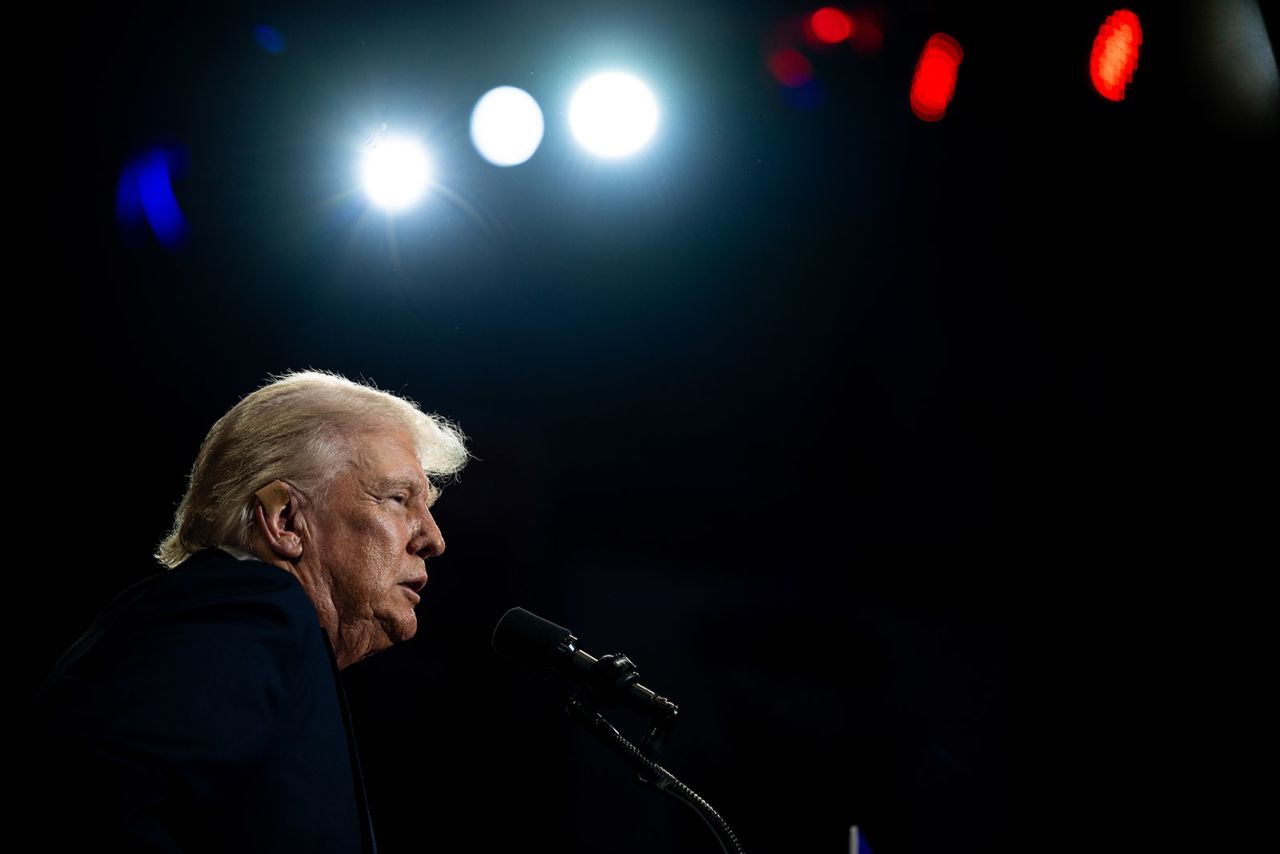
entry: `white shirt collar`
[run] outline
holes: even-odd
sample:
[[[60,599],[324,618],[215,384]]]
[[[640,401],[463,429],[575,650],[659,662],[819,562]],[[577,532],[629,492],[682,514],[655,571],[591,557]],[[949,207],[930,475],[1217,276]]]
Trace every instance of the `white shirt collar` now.
[[[244,561],[254,560],[261,561],[257,557],[234,546],[222,544],[217,547],[230,554],[239,560]]]

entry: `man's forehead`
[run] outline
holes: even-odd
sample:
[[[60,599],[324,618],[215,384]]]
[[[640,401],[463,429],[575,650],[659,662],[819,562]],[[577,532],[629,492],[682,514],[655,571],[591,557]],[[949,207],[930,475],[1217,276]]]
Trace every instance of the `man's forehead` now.
[[[372,434],[357,444],[356,466],[360,479],[377,488],[402,487],[414,489],[427,489],[429,485],[411,440],[405,435]]]

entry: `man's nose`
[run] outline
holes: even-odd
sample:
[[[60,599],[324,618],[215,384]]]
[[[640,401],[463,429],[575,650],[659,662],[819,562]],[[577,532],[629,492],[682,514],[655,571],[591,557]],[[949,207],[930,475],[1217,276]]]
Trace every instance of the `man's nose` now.
[[[429,510],[424,510],[425,516],[421,527],[411,547],[413,552],[424,559],[431,557],[437,557],[445,551],[445,542],[439,528]]]

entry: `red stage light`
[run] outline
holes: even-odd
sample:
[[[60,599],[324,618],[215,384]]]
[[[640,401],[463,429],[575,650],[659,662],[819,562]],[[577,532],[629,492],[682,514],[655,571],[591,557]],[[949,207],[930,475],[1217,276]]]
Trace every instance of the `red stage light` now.
[[[788,87],[799,87],[808,82],[812,77],[812,67],[808,60],[798,51],[791,49],[777,49],[768,54],[767,63],[770,71],[779,82]]]
[[[954,94],[958,73],[958,66],[963,58],[963,52],[957,41],[949,35],[939,33],[929,39],[918,61],[911,86],[910,99],[911,107],[916,116],[925,121],[936,121],[941,120]]]
[[[1102,96],[1113,101],[1123,100],[1126,85],[1131,81],[1137,65],[1139,48],[1142,42],[1142,34],[1138,16],[1129,10],[1121,10],[1112,14],[1102,26],[1094,42],[1090,62],[1090,72],[1093,84]]]
[[[833,7],[823,7],[812,14],[809,21],[810,27],[815,38],[822,42],[833,44],[841,42],[850,36],[853,31],[853,21],[847,14]]]

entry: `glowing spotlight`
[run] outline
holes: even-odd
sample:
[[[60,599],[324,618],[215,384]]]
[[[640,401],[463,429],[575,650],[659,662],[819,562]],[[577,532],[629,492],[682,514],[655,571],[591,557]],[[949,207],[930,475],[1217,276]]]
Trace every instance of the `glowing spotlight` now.
[[[1102,26],[1094,42],[1090,62],[1090,73],[1094,86],[1103,97],[1113,101],[1123,100],[1125,87],[1131,81],[1137,65],[1139,48],[1142,42],[1142,33],[1138,17],[1130,10],[1120,10],[1111,15]]]
[[[657,102],[648,88],[636,78],[621,72],[606,72],[591,77],[578,88],[571,101],[569,111],[570,127],[577,141],[592,153],[605,158],[619,158],[635,153],[649,141],[656,131],[659,116]]]
[[[852,19],[845,13],[833,7],[824,7],[811,14],[809,21],[810,29],[813,35],[818,41],[829,44],[836,44],[848,38],[852,34],[854,27]]]
[[[535,99],[525,91],[511,86],[503,86],[491,90],[478,101],[471,116],[471,139],[478,152],[489,162],[498,166],[511,166],[523,163],[530,159],[540,144],[544,133],[543,115]]]
[[[361,166],[361,182],[372,201],[380,207],[392,211],[405,209],[418,201],[425,191],[431,179],[431,171],[426,152],[420,144],[413,140],[401,137],[381,138],[364,156]]]
[[[942,119],[954,94],[958,73],[958,67],[963,58],[963,52],[958,42],[949,35],[939,33],[929,39],[917,63],[911,86],[910,97],[911,108],[917,117],[925,121],[935,122]]]

